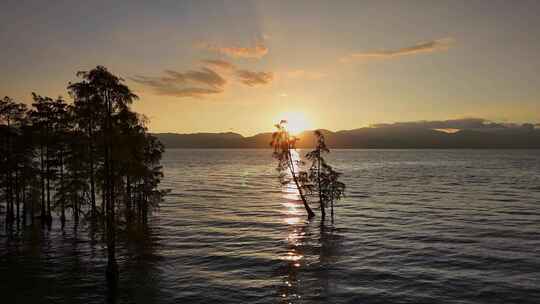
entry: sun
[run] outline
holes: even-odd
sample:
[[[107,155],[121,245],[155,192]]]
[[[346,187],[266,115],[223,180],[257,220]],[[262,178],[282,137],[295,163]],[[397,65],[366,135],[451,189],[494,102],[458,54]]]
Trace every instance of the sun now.
[[[312,124],[311,123],[304,113],[300,112],[285,112],[280,115],[279,120],[287,120],[287,129],[291,134],[296,135],[304,131],[308,130],[312,128]]]

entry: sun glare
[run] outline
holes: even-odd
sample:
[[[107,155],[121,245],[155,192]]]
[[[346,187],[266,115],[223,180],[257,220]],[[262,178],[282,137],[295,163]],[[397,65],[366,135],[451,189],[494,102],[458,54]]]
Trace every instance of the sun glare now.
[[[290,133],[296,135],[304,131],[311,129],[312,125],[304,113],[300,112],[288,112],[280,114],[279,120],[287,120],[287,128]]]

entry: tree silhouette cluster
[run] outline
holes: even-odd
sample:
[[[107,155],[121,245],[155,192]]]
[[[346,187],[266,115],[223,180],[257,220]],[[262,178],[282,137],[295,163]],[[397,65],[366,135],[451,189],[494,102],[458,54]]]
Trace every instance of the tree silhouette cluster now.
[[[296,144],[299,139],[288,132],[286,127],[287,121],[283,120],[280,123],[275,125],[276,130],[272,135],[272,140],[270,144],[273,148],[273,157],[278,160],[278,164],[277,169],[280,173],[280,181],[285,185],[294,182],[307,213],[309,219],[315,216],[309,204],[308,197],[315,194],[318,198],[322,220],[326,218],[326,208],[330,206],[332,220],[334,217],[334,201],[342,199],[345,189],[345,184],[339,180],[341,174],[333,169],[333,167],[326,162],[324,155],[329,153],[330,151],[325,142],[324,136],[320,130],[313,131],[317,139],[317,143],[314,150],[304,155],[311,163],[310,167],[306,171],[301,169],[306,163],[296,156]]]
[[[165,192],[157,188],[163,175],[160,162],[164,147],[156,138],[147,132],[146,119],[131,110],[130,106],[138,97],[124,84],[122,79],[112,74],[105,67],[99,66],[91,70],[77,73],[80,81],[69,84],[67,88],[73,102],[69,103],[61,97],[55,99],[32,93],[33,102],[30,108],[8,97],[0,100],[0,200],[4,202],[5,223],[9,227],[24,225],[39,218],[44,225],[50,227],[54,213],[58,214],[63,229],[68,214],[77,225],[81,217],[104,225],[107,237],[108,259],[107,277],[113,281],[117,279],[117,270],[115,254],[115,232],[120,224],[146,223],[149,213],[161,202]]]

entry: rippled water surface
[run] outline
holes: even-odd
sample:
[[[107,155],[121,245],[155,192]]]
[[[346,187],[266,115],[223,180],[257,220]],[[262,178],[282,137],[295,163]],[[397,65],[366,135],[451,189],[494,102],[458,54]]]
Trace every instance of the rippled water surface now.
[[[439,150],[334,150],[329,160],[344,173],[348,196],[338,204],[334,225],[328,220],[322,228],[318,218],[308,223],[293,189],[280,187],[269,150],[168,150],[164,156],[165,187],[173,190],[151,221],[147,232],[123,232],[120,236],[119,260],[121,275],[118,303],[540,303],[540,151]],[[106,262],[105,250],[99,233],[92,233],[84,223],[76,229],[69,224],[63,233],[55,222],[51,231],[28,227],[12,240],[2,230],[0,248],[0,298],[2,303],[104,303],[107,293],[103,279]]]

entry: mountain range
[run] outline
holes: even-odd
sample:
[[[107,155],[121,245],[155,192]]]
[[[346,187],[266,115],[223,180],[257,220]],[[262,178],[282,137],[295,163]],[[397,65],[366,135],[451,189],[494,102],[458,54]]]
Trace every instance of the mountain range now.
[[[389,125],[378,125],[350,130],[337,131],[321,130],[325,136],[327,145],[331,148],[355,149],[360,148],[395,149],[445,149],[470,148],[477,149],[481,148],[500,149],[540,149],[540,130],[537,126],[530,124],[506,126],[502,125],[482,125],[478,128],[473,127],[460,129],[445,129],[433,128],[428,124],[391,124]],[[239,134],[231,132],[224,133],[198,133],[188,134],[166,133],[154,133],[167,148],[268,148],[272,133],[261,133],[253,136],[245,137]],[[299,140],[297,144],[297,148],[311,148],[315,143],[313,131],[305,131],[297,136]]]

